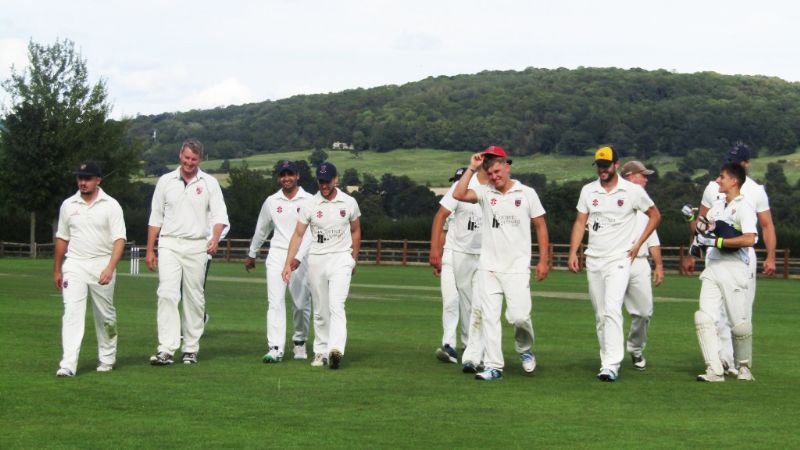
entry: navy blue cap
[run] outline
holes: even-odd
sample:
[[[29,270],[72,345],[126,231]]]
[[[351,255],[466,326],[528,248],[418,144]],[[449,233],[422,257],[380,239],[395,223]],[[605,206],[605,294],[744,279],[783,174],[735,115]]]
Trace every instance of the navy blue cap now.
[[[283,160],[278,163],[276,171],[279,174],[285,172],[290,172],[294,174],[299,172],[298,168],[295,162],[290,160]]]
[[[727,161],[739,163],[743,161],[750,161],[750,150],[748,146],[742,143],[737,143],[728,151]]]
[[[328,162],[324,162],[318,167],[316,176],[317,180],[322,181],[329,182],[337,176],[337,169],[332,163]]]
[[[450,182],[454,182],[459,180],[462,176],[466,170],[466,167],[461,167],[456,170],[454,176],[449,179]]]
[[[95,162],[90,160],[88,161],[82,162],[74,172],[74,175],[78,176],[101,177],[100,169]]]

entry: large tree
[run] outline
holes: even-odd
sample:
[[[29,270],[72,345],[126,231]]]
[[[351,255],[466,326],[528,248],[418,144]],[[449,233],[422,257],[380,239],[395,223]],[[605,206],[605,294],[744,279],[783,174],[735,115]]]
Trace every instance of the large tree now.
[[[130,173],[138,167],[138,147],[126,142],[127,122],[110,120],[108,116],[111,108],[103,79],[91,85],[89,80],[86,61],[68,39],[49,45],[42,45],[31,41],[28,46],[29,66],[19,71],[12,66],[11,77],[1,84],[10,96],[10,105],[4,112],[4,124],[0,130],[0,194],[7,203],[29,212],[31,220],[31,242],[35,242],[36,216],[47,221],[56,217],[58,204],[76,189],[72,172],[81,160],[92,159],[98,162],[104,174],[103,187],[110,192],[127,186]]]

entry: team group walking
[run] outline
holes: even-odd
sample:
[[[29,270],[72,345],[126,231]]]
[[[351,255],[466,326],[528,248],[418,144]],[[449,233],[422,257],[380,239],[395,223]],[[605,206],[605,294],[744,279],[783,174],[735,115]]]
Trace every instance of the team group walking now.
[[[501,380],[507,367],[502,347],[502,311],[513,332],[515,349],[523,374],[534,374],[537,365],[531,291],[532,243],[535,234],[538,253],[532,276],[542,282],[552,267],[545,210],[535,190],[511,177],[512,162],[502,147],[492,146],[471,156],[466,166],[457,170],[432,222],[430,263],[442,286],[442,340],[434,356],[483,382]],[[356,200],[338,187],[338,169],[328,161],[319,165],[315,174],[319,191],[312,196],[299,185],[299,169],[294,161],[280,161],[275,172],[281,188],[264,200],[244,265],[246,270],[254,269],[262,244],[272,235],[266,261],[267,305],[265,363],[280,363],[291,345],[293,360],[311,360],[311,367],[342,368],[348,338],[346,304],[361,245],[360,210]],[[598,178],[582,188],[578,196],[567,265],[571,272],[586,271],[598,343],[600,381],[617,381],[628,352],[633,370],[647,370],[648,325],[653,315],[652,285],[659,286],[665,277],[656,228],[662,215],[645,190],[651,170],[636,160],[621,165],[619,153],[611,147],[602,147],[593,156]],[[717,383],[729,377],[753,381],[752,314],[758,268],[754,249],[760,227],[767,253],[762,272],[775,272],[775,233],[765,189],[747,176],[749,149],[740,143],[731,149],[717,179],[707,186],[699,208],[685,207],[693,255],[706,254],[698,308],[694,319],[705,370],[696,380]],[[158,273],[156,350],[148,362],[159,367],[173,364],[179,351],[183,364],[198,364],[206,318],[204,287],[210,260],[230,226],[222,191],[216,179],[199,169],[203,156],[203,143],[189,138],[179,149],[179,167],[159,178],[153,196],[147,234],[146,265]],[[64,201],[59,212],[53,278],[63,297],[62,343],[63,353],[56,376],[74,377],[85,326],[86,304],[91,294],[98,349],[97,372],[111,371],[116,363],[117,321],[114,305],[115,269],[124,251],[126,232],[121,205],[101,189],[102,171],[89,160],[75,171],[79,191]],[[286,289],[291,297],[292,335],[287,344]],[[682,261],[683,269],[691,274],[695,266],[694,255]],[[630,316],[630,329],[625,334],[623,306]]]

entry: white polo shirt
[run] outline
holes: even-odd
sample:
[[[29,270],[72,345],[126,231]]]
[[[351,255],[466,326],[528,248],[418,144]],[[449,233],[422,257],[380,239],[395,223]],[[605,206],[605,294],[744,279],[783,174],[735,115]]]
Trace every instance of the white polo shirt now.
[[[656,230],[654,230],[645,242],[645,244],[640,247],[637,257],[647,257],[649,254],[649,249],[652,247],[657,247],[661,245]],[[636,233],[637,239],[644,231],[649,220],[649,217],[644,213],[638,210],[636,214],[637,218]]]
[[[296,227],[302,205],[314,197],[302,188],[298,186],[298,191],[292,199],[287,198],[282,189],[271,195],[263,202],[251,243],[248,255],[252,258],[256,257],[260,248],[270,233],[275,230],[270,243],[270,248],[288,250],[289,243]],[[301,261],[307,253],[310,242],[310,231],[307,229],[302,241],[296,258]]]
[[[98,196],[91,205],[86,203],[82,198],[79,191],[64,201],[60,208],[56,237],[69,242],[66,257],[79,260],[110,256],[112,252],[114,242],[119,239],[126,240],[126,229],[124,221],[122,208],[116,200],[99,188]]]
[[[483,217],[482,244],[479,261],[479,269],[502,273],[529,273],[531,262],[531,219],[544,215],[545,211],[535,190],[515,180],[509,180],[513,184],[504,195],[491,184],[475,186],[472,190],[476,193]]]
[[[220,185],[216,179],[198,169],[197,176],[185,185],[178,169],[164,175],[158,180],[151,204],[151,213],[148,224],[155,227],[160,227],[160,236],[188,239],[206,239],[209,227],[214,224],[222,224],[229,226],[227,211]]]
[[[757,221],[756,213],[743,195],[740,195],[727,204],[725,199],[718,199],[714,201],[707,214],[707,218],[711,221],[722,220],[744,234],[749,233],[757,233],[756,225]],[[707,261],[716,260],[740,260],[748,265],[751,256],[750,251],[753,247],[741,248],[734,252],[723,251],[714,247],[708,247],[706,254]]]
[[[635,242],[640,238],[642,234],[636,234],[637,228],[637,218],[636,211],[644,212],[655,204],[642,187],[628,181],[621,177],[617,177],[617,184],[609,193],[602,187],[599,179],[587,184],[582,188],[576,209],[581,213],[588,214],[589,241],[585,255],[592,257],[604,258],[609,257],[625,257]]]
[[[445,243],[445,248],[464,253],[478,255],[481,251],[481,236],[482,214],[481,207],[477,204],[455,200],[453,194],[456,184],[455,182],[440,201],[440,205],[452,213],[448,218],[452,218],[452,222],[448,226],[448,236]],[[475,175],[470,180],[468,188],[473,189],[480,184]]]
[[[333,253],[352,252],[352,238],[350,230],[350,223],[360,217],[360,210],[355,199],[336,187],[337,193],[333,201],[326,200],[319,192],[302,205],[298,221],[309,226],[311,234],[311,242],[309,254],[318,255]]]

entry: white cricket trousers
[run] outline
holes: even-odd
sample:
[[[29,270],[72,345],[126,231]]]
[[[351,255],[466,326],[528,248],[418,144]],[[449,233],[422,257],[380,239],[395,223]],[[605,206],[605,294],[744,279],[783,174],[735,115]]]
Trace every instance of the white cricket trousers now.
[[[349,252],[340,252],[320,255],[310,254],[308,258],[308,280],[312,296],[315,337],[313,347],[315,353],[327,354],[335,349],[344,354],[347,337],[347,323],[345,311],[345,304],[348,294],[355,261]]]
[[[530,289],[530,273],[500,273],[483,270],[478,270],[478,288],[482,290],[482,294],[480,298],[482,302],[483,330],[485,353],[484,363],[486,367],[502,370],[504,366],[504,361],[502,349],[502,332],[501,315],[504,295],[506,302],[506,320],[515,327],[515,352],[520,353],[531,350],[534,342],[534,332],[531,317],[532,303]]]
[[[287,254],[287,249],[270,248],[266,262],[267,297],[268,301],[266,320],[266,334],[268,348],[277,347],[282,354],[284,350],[286,337],[286,303],[285,298],[287,285],[281,277]],[[292,341],[307,341],[311,308],[311,297],[307,279],[308,267],[308,262],[306,258],[291,275],[288,286],[293,303],[292,314],[294,330]]]
[[[626,348],[628,352],[641,357],[647,342],[647,331],[650,319],[653,313],[653,300],[651,278],[652,271],[647,257],[636,257],[631,266],[630,276],[623,303],[631,317],[630,329],[628,334]]]
[[[477,268],[479,255],[476,255],[445,249],[442,257],[441,288],[443,303],[443,313],[442,317],[443,331],[442,345],[446,344],[455,349],[457,344],[457,333],[460,317],[461,321],[460,332],[462,345],[468,348],[469,340],[470,320],[473,302],[473,282]]]
[[[724,306],[722,306],[720,312],[719,318],[716,323],[720,340],[720,359],[726,363],[730,367],[735,367],[732,333]],[[747,293],[750,306],[750,315],[752,318],[752,307],[755,299],[758,264],[755,251],[751,250],[749,254],[750,257],[748,267],[749,271],[748,280],[749,281]]]
[[[699,309],[710,317],[716,323],[725,322],[725,330],[718,330],[718,336],[722,345],[726,340],[731,342],[731,327],[744,323],[752,325],[752,310],[754,297],[751,292],[755,285],[753,268],[737,260],[710,260],[700,276],[702,282],[699,301]],[[721,347],[721,359],[724,360],[725,348]],[[732,344],[729,352],[733,355]],[[722,317],[723,311],[727,319]]]
[[[98,282],[99,276],[108,264],[110,256],[83,260],[67,258],[62,267],[62,294],[64,306],[64,314],[62,318],[62,339],[63,355],[59,366],[77,374],[77,364],[85,327],[86,305],[89,292],[91,292],[93,314],[98,347],[98,359],[101,363],[113,365],[116,359],[117,339],[116,313],[113,301],[116,271],[109,284],[101,286]]]
[[[204,287],[205,270],[208,259],[206,251],[207,245],[206,239],[185,239],[161,236],[159,240],[158,257],[159,286],[157,292],[158,301],[157,312],[158,338],[158,351],[174,355],[181,345],[181,335],[183,335],[183,352],[196,354],[199,350],[199,342],[204,330],[204,314],[205,310]],[[183,317],[179,312],[178,305],[182,298]]]
[[[601,368],[606,368],[618,373],[621,362],[624,356],[624,341],[622,308],[624,295],[628,285],[631,268],[631,260],[627,257],[599,258],[587,257],[586,262],[590,299],[594,308],[596,323],[596,331],[600,349]]]

